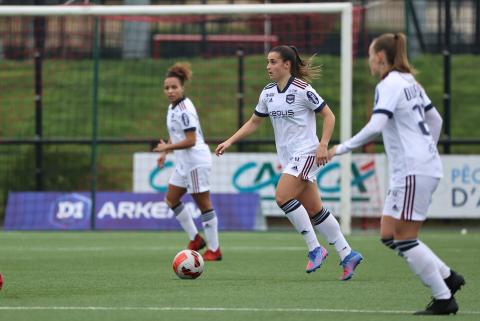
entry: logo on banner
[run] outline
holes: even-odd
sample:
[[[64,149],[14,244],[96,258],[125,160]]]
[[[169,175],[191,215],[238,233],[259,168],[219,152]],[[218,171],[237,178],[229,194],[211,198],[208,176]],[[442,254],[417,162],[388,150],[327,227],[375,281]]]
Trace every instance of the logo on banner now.
[[[50,217],[51,223],[64,227],[69,227],[78,226],[78,224],[85,221],[89,218],[91,210],[91,201],[88,197],[75,193],[71,193],[73,194],[68,194],[58,197],[52,204]]]
[[[166,192],[169,186],[165,185],[161,185],[157,183],[157,178],[162,174],[168,169],[174,166],[174,163],[171,161],[166,161],[164,164],[163,168],[156,166],[155,167],[151,172],[149,176],[149,185],[155,190],[159,192]]]
[[[241,192],[255,192],[270,186],[276,188],[279,179],[281,175],[280,168],[276,171],[271,162],[266,162],[262,164],[255,162],[248,162],[237,169],[232,178],[232,182],[235,188]],[[359,165],[352,163],[351,167],[352,175],[352,186],[357,188],[362,193],[368,193],[365,181],[375,174],[375,163],[373,160]],[[341,165],[337,162],[335,163],[330,163],[323,167],[317,176],[317,184],[320,191],[326,193],[340,193],[340,182],[336,181],[334,185],[325,185],[323,180],[326,176],[331,175],[331,171],[338,171]],[[246,177],[253,177],[253,180],[244,179]]]

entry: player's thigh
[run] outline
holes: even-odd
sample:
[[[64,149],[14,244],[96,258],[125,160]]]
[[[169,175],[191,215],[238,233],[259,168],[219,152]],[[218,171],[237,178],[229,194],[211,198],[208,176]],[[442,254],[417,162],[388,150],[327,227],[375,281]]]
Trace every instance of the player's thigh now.
[[[183,196],[187,191],[188,190],[184,187],[178,186],[171,184],[169,184],[165,198],[166,198],[167,206],[172,207],[178,204]]]
[[[212,205],[209,190],[205,192],[191,194],[195,202],[202,213],[213,208]]]
[[[298,177],[288,174],[283,173],[281,176],[277,185],[275,196],[276,201],[279,206],[281,206],[291,199],[295,199],[303,192],[307,185],[307,181],[305,181]]]
[[[308,181],[306,186],[302,193],[298,195],[297,199],[304,207],[308,213],[311,217],[315,215],[320,212],[323,206],[320,195],[316,183]]]

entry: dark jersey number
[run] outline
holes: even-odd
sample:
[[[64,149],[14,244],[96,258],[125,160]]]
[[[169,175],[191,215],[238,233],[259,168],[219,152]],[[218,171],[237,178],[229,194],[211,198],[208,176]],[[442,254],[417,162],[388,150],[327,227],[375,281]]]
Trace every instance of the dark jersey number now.
[[[421,120],[421,121],[418,122],[418,124],[423,135],[430,135],[430,133],[427,126],[425,122],[424,112],[423,107],[419,105],[416,105],[412,108],[414,111],[417,110],[420,116]]]

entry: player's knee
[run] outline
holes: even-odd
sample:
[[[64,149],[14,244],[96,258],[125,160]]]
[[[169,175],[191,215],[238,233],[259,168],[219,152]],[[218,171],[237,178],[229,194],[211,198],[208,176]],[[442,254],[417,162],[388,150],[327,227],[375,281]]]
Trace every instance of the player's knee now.
[[[180,202],[172,200],[167,197],[165,197],[165,202],[170,209],[171,207],[171,209],[178,205]]]
[[[278,193],[276,193],[275,196],[275,200],[278,206],[281,207],[286,203],[291,200],[291,196],[290,198],[285,195],[282,195]]]

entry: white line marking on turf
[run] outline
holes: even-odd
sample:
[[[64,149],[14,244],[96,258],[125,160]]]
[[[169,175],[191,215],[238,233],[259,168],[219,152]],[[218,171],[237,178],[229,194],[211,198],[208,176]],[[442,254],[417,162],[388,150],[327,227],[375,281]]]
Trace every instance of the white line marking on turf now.
[[[177,251],[180,246],[90,246],[53,247],[31,247],[9,246],[0,246],[0,251],[11,251],[46,252],[90,252],[113,251],[155,251]],[[300,246],[281,246],[283,247],[275,246],[252,247],[232,246],[224,246],[222,249],[230,251],[293,251],[304,250],[307,248]]]
[[[50,307],[46,306],[0,306],[0,310],[22,311],[39,310],[60,310],[103,311],[184,311],[207,312],[291,312],[314,313],[322,312],[339,313],[354,313],[377,314],[411,314],[415,311],[393,310],[377,310],[345,309],[331,309],[309,308],[247,308],[249,307],[241,308],[207,307],[157,307],[153,306],[137,307],[124,307],[90,306],[55,306]],[[480,315],[480,311],[461,311],[460,314],[465,314]]]

